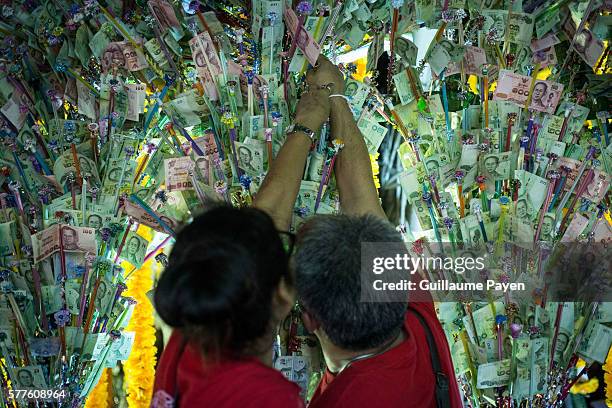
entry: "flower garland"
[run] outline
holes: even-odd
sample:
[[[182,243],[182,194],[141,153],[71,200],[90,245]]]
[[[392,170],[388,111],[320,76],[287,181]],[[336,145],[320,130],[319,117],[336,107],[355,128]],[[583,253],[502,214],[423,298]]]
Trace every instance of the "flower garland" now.
[[[152,270],[153,256],[143,266],[134,272],[126,283],[128,288],[124,295],[133,298],[138,302],[130,321],[125,330],[137,332],[129,359],[124,363],[125,389],[127,402],[129,408],[142,408],[149,407],[154,384],[156,356],[154,320],[153,313],[153,307],[146,294],[153,287]],[[152,229],[141,225],[138,229],[137,233],[150,241],[152,237]]]
[[[606,394],[606,403],[608,407],[612,407],[612,347],[608,353],[606,361],[603,367],[604,373],[604,378]]]
[[[8,373],[5,369],[6,365],[6,361],[4,358],[0,358],[0,387],[11,387],[11,383],[8,377]],[[15,408],[16,406],[15,401],[6,401],[2,398],[0,398],[0,407],[5,408]]]
[[[105,368],[96,386],[91,392],[86,401],[85,408],[108,408],[112,406],[112,393],[108,391],[110,391],[112,383],[111,369]]]
[[[370,155],[371,166],[372,170],[373,178],[377,191],[377,193],[381,186],[380,181],[378,177],[379,173],[380,173],[379,164],[377,160],[379,156],[378,152],[374,154]]]
[[[587,395],[592,393],[596,391],[599,387],[599,381],[597,377],[592,378],[588,378],[588,374],[583,374],[577,383],[572,386],[569,392],[573,394]],[[576,364],[576,369],[579,373],[586,365],[586,362],[580,358]]]

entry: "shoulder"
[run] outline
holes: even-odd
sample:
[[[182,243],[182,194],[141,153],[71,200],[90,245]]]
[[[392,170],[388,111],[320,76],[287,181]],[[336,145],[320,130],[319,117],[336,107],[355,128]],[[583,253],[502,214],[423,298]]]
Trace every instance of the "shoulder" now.
[[[308,408],[341,408],[366,407],[384,407],[395,406],[399,395],[404,395],[403,388],[396,379],[392,378],[397,374],[396,367],[384,370],[379,368],[368,369],[348,370],[339,375],[324,391],[315,395],[308,406]]]
[[[232,378],[228,379],[235,384],[235,392],[249,397],[247,402],[242,406],[254,408],[256,407],[277,408],[300,408],[304,406],[303,402],[300,397],[300,389],[298,385],[286,379],[279,371],[258,362],[244,362],[232,369],[228,370],[227,374]]]

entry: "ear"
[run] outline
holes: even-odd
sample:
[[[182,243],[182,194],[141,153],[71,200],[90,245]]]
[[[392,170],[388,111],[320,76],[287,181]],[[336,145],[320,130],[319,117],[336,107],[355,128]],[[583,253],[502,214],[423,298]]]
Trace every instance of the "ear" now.
[[[273,295],[272,303],[274,316],[279,320],[284,319],[289,313],[293,307],[295,303],[296,294],[293,286],[288,284],[285,278],[281,278],[281,279]]]
[[[320,324],[317,319],[308,312],[303,310],[302,315],[302,319],[304,326],[310,333],[314,333],[318,330],[320,329]]]

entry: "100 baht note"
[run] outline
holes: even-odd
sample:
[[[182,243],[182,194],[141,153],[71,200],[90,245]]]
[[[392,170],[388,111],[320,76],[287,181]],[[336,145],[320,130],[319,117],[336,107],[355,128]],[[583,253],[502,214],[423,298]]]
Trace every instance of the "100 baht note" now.
[[[480,389],[501,387],[507,385],[511,378],[510,361],[509,359],[503,360],[485,364],[481,364],[478,366],[477,381],[477,388]]]

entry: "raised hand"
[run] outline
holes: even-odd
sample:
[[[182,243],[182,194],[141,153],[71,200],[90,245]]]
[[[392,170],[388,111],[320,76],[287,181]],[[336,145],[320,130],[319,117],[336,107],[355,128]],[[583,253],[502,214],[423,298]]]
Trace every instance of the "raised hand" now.
[[[308,71],[306,75],[306,82],[312,87],[327,87],[332,94],[344,94],[344,79],[343,75],[336,65],[335,65],[321,54],[317,61],[317,65]]]
[[[315,131],[319,129],[328,119],[330,114],[330,101],[329,99],[330,91],[324,88],[320,89],[311,89],[306,92],[302,93],[301,97],[296,108],[295,118],[294,122],[305,126]]]

